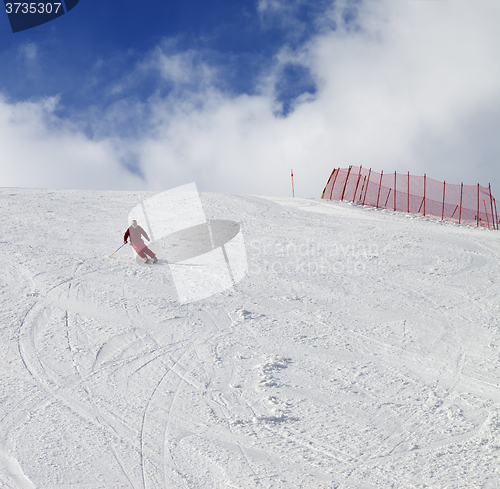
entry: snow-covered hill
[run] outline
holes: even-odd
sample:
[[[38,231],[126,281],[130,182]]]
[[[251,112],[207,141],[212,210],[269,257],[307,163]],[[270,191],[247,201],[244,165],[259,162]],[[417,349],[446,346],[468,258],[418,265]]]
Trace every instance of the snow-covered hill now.
[[[212,194],[200,195],[208,218],[241,222],[247,251],[249,275],[234,288],[200,302],[179,306],[168,266],[137,266],[129,247],[108,258],[121,243],[129,211],[150,193],[0,189],[3,228],[0,239],[0,487],[53,489],[98,488],[360,488],[500,488],[500,280],[500,233],[339,203],[300,199]]]

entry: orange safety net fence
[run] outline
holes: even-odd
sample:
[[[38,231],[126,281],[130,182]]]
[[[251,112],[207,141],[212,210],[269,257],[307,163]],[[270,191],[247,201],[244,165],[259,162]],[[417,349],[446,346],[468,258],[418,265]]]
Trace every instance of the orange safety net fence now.
[[[491,186],[485,187],[478,185],[451,184],[434,180],[426,176],[413,176],[409,174],[399,174],[395,172],[389,174],[379,173],[356,166],[334,169],[320,198],[324,199],[353,202],[378,208],[423,215],[429,217],[498,230],[498,220],[496,206],[496,202],[491,193]]]

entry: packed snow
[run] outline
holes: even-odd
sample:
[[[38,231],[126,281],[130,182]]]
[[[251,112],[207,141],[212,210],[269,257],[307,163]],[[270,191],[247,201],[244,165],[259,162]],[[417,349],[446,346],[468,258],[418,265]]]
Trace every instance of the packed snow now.
[[[291,488],[500,488],[500,280],[500,233],[345,203],[318,200],[201,193],[207,219],[229,219],[241,224],[248,261],[248,275],[232,288],[201,301],[180,305],[168,265],[139,266],[129,245],[110,256],[122,243],[129,211],[152,193],[0,189],[0,201],[4,217],[0,277],[0,487],[28,489]]]

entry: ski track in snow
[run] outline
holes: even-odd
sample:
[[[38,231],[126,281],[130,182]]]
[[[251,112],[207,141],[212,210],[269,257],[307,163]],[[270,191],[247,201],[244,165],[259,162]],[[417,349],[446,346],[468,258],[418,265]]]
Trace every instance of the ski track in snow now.
[[[128,211],[150,193],[22,190],[2,189],[0,201],[11,222],[3,246],[1,275],[0,488],[297,488],[499,488],[498,454],[500,449],[500,373],[499,282],[500,234],[356,205],[313,200],[234,195],[201,194],[208,219],[232,219],[242,224],[249,264],[249,276],[230,290],[196,303],[179,306],[168,267],[139,267],[127,247],[109,259],[124,233]]]

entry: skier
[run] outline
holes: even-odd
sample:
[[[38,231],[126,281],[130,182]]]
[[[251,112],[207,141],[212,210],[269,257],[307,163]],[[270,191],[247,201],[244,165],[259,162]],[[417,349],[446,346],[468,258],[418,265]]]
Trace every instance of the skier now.
[[[155,264],[158,260],[155,254],[146,245],[142,239],[143,235],[149,242],[150,239],[145,231],[142,227],[137,225],[137,220],[132,220],[131,226],[126,231],[124,236],[124,240],[125,244],[130,236],[130,243],[139,256],[144,259],[145,264],[149,262],[148,256],[152,258],[152,259]]]

